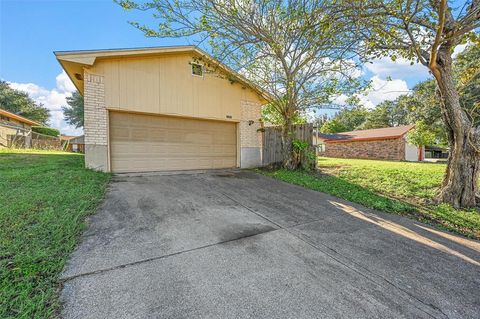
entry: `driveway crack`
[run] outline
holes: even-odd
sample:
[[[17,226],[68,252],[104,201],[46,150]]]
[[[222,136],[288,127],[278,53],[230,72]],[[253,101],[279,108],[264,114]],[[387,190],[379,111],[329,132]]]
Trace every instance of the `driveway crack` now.
[[[281,229],[272,229],[270,230],[263,231],[253,234],[248,234],[235,238],[210,244],[197,247],[176,252],[164,255],[158,256],[153,257],[122,264],[107,268],[99,269],[94,271],[86,272],[70,276],[65,277],[60,279],[60,283],[64,283],[71,280],[82,277],[100,274],[103,273],[136,265],[153,261],[164,259],[170,257],[203,249],[227,243],[233,242],[247,238],[253,237],[267,233],[277,231]]]

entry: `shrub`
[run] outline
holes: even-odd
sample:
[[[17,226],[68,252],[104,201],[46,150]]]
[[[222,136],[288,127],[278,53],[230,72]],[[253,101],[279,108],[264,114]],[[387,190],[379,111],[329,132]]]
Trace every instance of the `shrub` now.
[[[311,170],[314,166],[316,158],[315,153],[311,151],[311,148],[308,142],[295,138],[292,142],[293,154],[293,158],[295,163],[295,167],[301,167],[307,170]]]
[[[33,132],[45,135],[57,137],[60,135],[60,131],[59,130],[54,128],[37,126],[33,126],[32,129]]]

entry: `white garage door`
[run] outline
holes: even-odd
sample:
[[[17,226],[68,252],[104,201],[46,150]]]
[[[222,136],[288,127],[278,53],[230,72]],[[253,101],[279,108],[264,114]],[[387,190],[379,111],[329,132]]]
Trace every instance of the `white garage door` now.
[[[236,123],[161,116],[142,115],[116,112],[110,112],[110,134],[111,168],[113,172],[130,172],[201,169],[231,168],[236,166]]]

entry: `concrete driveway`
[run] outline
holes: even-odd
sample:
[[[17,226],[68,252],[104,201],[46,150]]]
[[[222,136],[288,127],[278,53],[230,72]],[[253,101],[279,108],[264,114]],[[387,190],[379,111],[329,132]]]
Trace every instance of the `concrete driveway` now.
[[[63,274],[62,300],[64,304],[62,315],[66,318],[418,318],[480,318],[480,243],[452,235],[402,217],[375,212],[330,196],[243,171],[213,171],[201,173],[130,176],[116,176],[111,184],[103,206],[92,219],[81,244],[73,255]]]

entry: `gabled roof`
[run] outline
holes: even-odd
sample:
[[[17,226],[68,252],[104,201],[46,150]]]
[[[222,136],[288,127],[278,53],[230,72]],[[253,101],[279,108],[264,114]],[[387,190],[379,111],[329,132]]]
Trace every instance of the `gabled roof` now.
[[[35,121],[28,119],[24,117],[8,111],[1,109],[0,110],[0,115],[14,119],[22,123],[25,123],[32,126],[41,126],[41,124]]]
[[[406,125],[404,126],[390,127],[375,129],[361,130],[331,134],[318,133],[318,137],[322,139],[327,143],[336,143],[356,141],[380,140],[389,139],[395,139],[403,137],[406,134],[415,126],[413,125]]]
[[[83,68],[94,65],[95,61],[100,58],[101,59],[138,56],[152,56],[164,54],[185,53],[192,53],[204,57],[217,66],[235,77],[239,82],[255,91],[267,101],[272,99],[269,93],[260,88],[240,74],[230,68],[214,58],[196,46],[172,46],[154,47],[132,48],[111,49],[89,50],[65,51],[55,51],[54,53],[57,59],[64,69],[78,90],[83,96]]]

